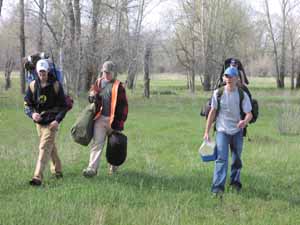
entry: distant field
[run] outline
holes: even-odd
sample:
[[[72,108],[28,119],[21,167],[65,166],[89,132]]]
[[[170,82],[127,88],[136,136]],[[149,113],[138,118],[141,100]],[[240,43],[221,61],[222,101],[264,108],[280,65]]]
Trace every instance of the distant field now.
[[[213,163],[201,163],[197,150],[202,141],[205,121],[199,114],[199,109],[211,93],[204,93],[200,86],[194,95],[185,89],[186,81],[182,79],[160,75],[155,75],[151,82],[152,95],[150,99],[143,98],[142,81],[138,80],[135,90],[127,90],[129,105],[129,114],[124,133],[128,136],[128,158],[117,175],[109,176],[104,152],[98,176],[91,179],[84,178],[81,173],[87,164],[89,155],[89,148],[80,146],[71,141],[69,129],[82,109],[87,103],[85,98],[76,99],[74,109],[68,113],[60,128],[57,142],[64,169],[64,178],[60,180],[52,179],[47,167],[44,185],[39,188],[29,187],[28,182],[33,172],[38,150],[38,141],[35,128],[30,119],[23,113],[23,97],[20,93],[18,79],[13,79],[13,88],[6,92],[3,88],[3,74],[0,78],[0,206],[0,225],[112,225],[190,225],[208,224],[295,225],[300,224],[300,169],[299,165],[300,159],[300,91],[280,90],[275,89],[275,79],[257,78],[250,78],[252,94],[260,103],[260,116],[256,124],[250,126],[248,130],[249,134],[245,141],[243,156],[244,167],[242,171],[243,190],[239,195],[226,189],[223,201],[212,198],[210,191],[213,169]]]

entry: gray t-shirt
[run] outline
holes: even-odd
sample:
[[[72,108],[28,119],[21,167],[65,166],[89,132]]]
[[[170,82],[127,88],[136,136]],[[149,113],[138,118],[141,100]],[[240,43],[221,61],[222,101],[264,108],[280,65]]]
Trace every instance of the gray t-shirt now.
[[[101,90],[102,104],[102,108],[101,115],[109,117],[110,115],[111,101],[112,91],[112,87],[113,83],[110,81],[103,79],[101,81],[101,86],[102,92]]]
[[[241,118],[240,117],[240,99],[239,92],[237,88],[233,91],[227,91],[225,87],[224,90],[220,100],[220,107],[219,112],[216,119],[216,130],[220,132],[224,132],[227,134],[231,135],[235,134],[240,131],[240,128],[236,127]],[[252,108],[250,100],[248,95],[244,92],[244,98],[242,104],[242,108],[244,113],[246,113],[251,112]],[[218,109],[217,94],[218,90],[215,90],[212,99],[211,107],[215,109]]]

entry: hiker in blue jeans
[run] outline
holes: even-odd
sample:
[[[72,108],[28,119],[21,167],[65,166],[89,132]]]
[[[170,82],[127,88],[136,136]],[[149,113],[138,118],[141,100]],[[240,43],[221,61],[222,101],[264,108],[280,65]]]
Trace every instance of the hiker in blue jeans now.
[[[232,153],[232,158],[230,182],[230,186],[238,191],[243,187],[240,180],[240,176],[242,165],[241,156],[243,145],[243,130],[252,118],[252,109],[250,100],[248,96],[245,92],[238,88],[237,84],[238,80],[238,70],[234,67],[230,67],[225,70],[224,75],[225,86],[214,91],[211,104],[211,109],[208,116],[204,137],[205,140],[210,140],[209,133],[213,122],[216,121],[215,127],[216,131],[216,139],[217,157],[215,164],[212,187],[211,191],[216,195],[222,195],[225,189],[226,178],[227,176],[228,163],[229,145]]]

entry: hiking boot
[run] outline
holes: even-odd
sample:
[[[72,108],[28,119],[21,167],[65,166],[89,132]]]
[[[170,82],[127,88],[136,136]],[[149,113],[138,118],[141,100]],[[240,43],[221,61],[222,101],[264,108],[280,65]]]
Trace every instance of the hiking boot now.
[[[84,169],[83,172],[83,176],[88,178],[93,177],[96,175],[97,175],[97,171],[96,171],[92,169],[86,168],[88,169]]]
[[[230,184],[230,188],[233,190],[238,191],[236,192],[240,192],[242,188],[242,184],[240,182],[236,181],[232,181]]]
[[[109,172],[108,173],[109,175],[113,175],[115,172],[116,174],[116,172],[118,168],[118,166],[116,166],[110,165],[109,168]]]
[[[29,184],[32,186],[40,186],[42,183],[42,181],[38,179],[34,178],[31,178],[33,179],[29,181]]]
[[[54,175],[56,179],[60,179],[63,178],[63,173],[61,172],[56,172]]]

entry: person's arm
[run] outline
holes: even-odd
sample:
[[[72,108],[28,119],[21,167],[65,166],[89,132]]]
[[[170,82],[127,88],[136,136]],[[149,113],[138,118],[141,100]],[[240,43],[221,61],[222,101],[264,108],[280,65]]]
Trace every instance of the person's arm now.
[[[249,113],[246,113],[245,118],[242,120],[240,120],[237,126],[239,128],[245,128],[251,120],[253,116],[251,112],[247,112]]]
[[[210,140],[209,133],[212,125],[214,121],[216,116],[216,111],[218,111],[214,108],[211,108],[211,109],[208,116],[206,124],[206,126],[203,138],[204,138],[204,139],[209,141]]]
[[[34,101],[34,97],[32,92],[30,88],[30,85],[28,85],[28,87],[26,91],[26,93],[24,97],[24,111],[27,116],[37,122],[42,119],[39,113],[35,112],[35,105],[36,105]]]
[[[246,92],[244,92],[244,98],[242,104],[242,110],[244,111],[245,115],[244,119],[240,120],[238,124],[237,125],[238,128],[245,128],[251,120],[253,116],[251,111],[252,109],[252,108],[251,104],[250,99]]]

